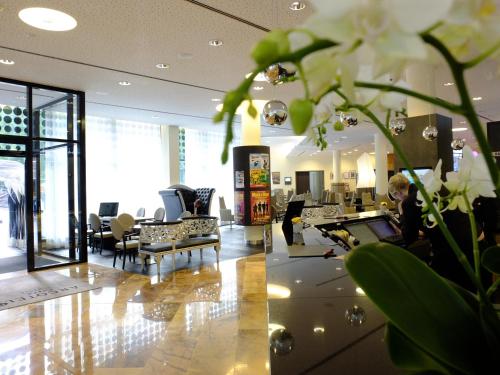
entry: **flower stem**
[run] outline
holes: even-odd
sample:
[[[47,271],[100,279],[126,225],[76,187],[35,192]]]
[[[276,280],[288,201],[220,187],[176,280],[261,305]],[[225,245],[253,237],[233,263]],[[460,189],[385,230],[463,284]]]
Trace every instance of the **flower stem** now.
[[[497,50],[500,48],[500,41],[496,42],[493,46],[474,58],[462,64],[465,70],[473,67],[479,64],[489,57],[490,56]]]
[[[412,90],[401,87],[395,86],[396,85],[382,84],[373,82],[355,81],[354,84],[357,87],[372,89],[375,89],[384,92],[396,92],[422,100],[449,110],[451,112],[458,114],[463,114],[463,110],[461,106],[436,97],[429,96]]]
[[[493,294],[498,288],[500,285],[500,278],[499,278],[488,288],[487,293],[488,298],[490,298]]]
[[[424,41],[439,51],[446,61],[450,68],[455,81],[458,92],[460,96],[463,114],[467,119],[472,129],[486,162],[498,196],[500,192],[500,176],[498,168],[492,155],[492,151],[488,141],[486,138],[470,97],[465,80],[464,71],[468,66],[457,61],[443,43],[433,36],[425,33],[422,37]]]
[[[475,273],[478,280],[481,280],[480,273],[480,258],[476,222],[472,206],[468,198],[466,193],[463,193],[462,195],[467,207],[468,215],[470,223],[471,229],[473,252],[474,263],[475,269]]]

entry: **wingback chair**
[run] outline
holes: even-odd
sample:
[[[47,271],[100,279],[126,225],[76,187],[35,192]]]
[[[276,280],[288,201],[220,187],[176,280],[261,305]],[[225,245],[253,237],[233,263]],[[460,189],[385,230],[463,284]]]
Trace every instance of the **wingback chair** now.
[[[194,214],[194,202],[199,198],[201,202],[201,207],[198,207],[197,214],[204,215],[210,215],[211,203],[215,190],[214,188],[201,188],[193,189],[187,186],[178,184],[171,186],[168,188],[159,192],[162,198],[164,203],[167,221],[174,221],[178,219],[183,212],[187,211]]]

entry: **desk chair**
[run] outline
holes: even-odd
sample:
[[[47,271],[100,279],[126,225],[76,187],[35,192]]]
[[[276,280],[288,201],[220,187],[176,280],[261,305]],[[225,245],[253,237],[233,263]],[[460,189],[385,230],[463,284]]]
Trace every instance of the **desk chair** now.
[[[160,207],[156,209],[153,216],[155,222],[163,222],[165,215],[165,209],[162,207]]]
[[[136,215],[138,217],[144,217],[145,215],[145,208],[142,207],[138,209]]]

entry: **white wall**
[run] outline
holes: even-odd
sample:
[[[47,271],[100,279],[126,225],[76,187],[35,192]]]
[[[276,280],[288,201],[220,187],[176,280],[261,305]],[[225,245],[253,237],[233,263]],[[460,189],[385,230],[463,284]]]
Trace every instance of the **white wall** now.
[[[325,189],[329,188],[331,183],[330,175],[332,171],[332,151],[326,151],[320,152],[311,156],[309,152],[297,157],[286,157],[293,147],[295,143],[291,142],[277,145],[271,145],[271,172],[280,172],[280,184],[272,184],[272,189],[282,188],[285,193],[291,188],[295,189],[295,171],[309,171],[324,170],[324,175]],[[341,167],[341,173],[357,169],[356,160],[360,155],[354,156],[342,156]],[[349,183],[350,189],[354,191],[356,179],[342,179],[342,182]],[[292,177],[292,185],[284,185],[284,177]]]

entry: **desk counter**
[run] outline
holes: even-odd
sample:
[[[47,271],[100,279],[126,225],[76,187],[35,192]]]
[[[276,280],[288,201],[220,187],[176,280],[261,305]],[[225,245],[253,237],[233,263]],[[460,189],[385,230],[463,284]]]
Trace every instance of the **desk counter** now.
[[[395,374],[399,373],[391,363],[383,339],[386,319],[356,285],[346,272],[340,249],[336,247],[335,251],[340,257],[325,259],[321,257],[290,257],[280,224],[272,224],[272,246],[266,250],[266,261],[268,292],[270,349],[270,369],[272,374]],[[325,250],[333,247],[334,243],[329,244],[322,242],[319,246],[324,246]],[[378,216],[379,212],[370,212],[367,217]],[[329,219],[314,219],[320,224]]]

